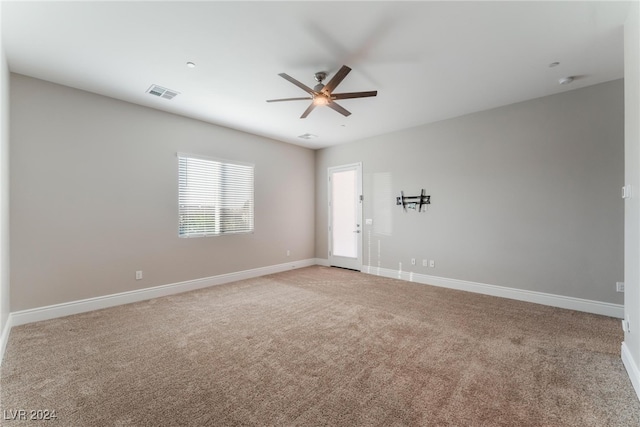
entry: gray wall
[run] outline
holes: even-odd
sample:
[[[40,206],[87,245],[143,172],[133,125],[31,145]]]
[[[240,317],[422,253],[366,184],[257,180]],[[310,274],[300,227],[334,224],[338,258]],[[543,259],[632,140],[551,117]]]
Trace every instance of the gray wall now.
[[[15,311],[289,262],[314,257],[314,151],[23,76],[11,74],[11,311]],[[178,238],[177,187],[177,152],[193,153],[255,164],[255,230],[253,234],[184,239]],[[144,280],[135,281],[135,270],[144,270]]]
[[[625,317],[630,323],[630,332],[625,332],[625,343],[630,353],[635,370],[628,370],[631,376],[635,371],[634,384],[637,393],[640,398],[640,330],[640,267],[639,263],[640,255],[640,5],[635,1],[631,8],[625,27],[625,169],[625,184],[632,186],[632,197],[625,200]]]
[[[9,83],[10,75],[0,34],[0,336],[7,323],[10,310],[10,268],[9,261],[10,257],[9,238],[9,129]],[[2,356],[2,351],[0,351],[0,359]],[[2,9],[2,5],[0,5],[0,12]]]
[[[318,151],[316,157],[316,257],[327,258],[327,202],[326,175],[327,167],[363,161],[364,217],[373,219],[373,226],[364,226],[364,264],[397,270],[402,262],[402,270],[442,277],[621,304],[624,298],[615,291],[615,282],[623,280],[623,204],[620,193],[624,175],[624,110],[623,81],[619,80],[516,104]],[[417,195],[423,187],[433,199],[426,213],[404,212],[394,201],[402,189],[406,195]],[[422,267],[420,259],[435,259],[435,268]],[[410,258],[418,258],[418,265],[410,266]]]

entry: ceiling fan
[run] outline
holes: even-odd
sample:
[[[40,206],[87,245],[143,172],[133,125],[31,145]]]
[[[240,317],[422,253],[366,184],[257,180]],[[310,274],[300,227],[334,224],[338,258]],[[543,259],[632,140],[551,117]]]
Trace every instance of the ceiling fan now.
[[[327,72],[319,72],[315,73],[315,79],[317,82],[313,89],[293,78],[285,73],[281,73],[278,75],[302,89],[310,95],[310,97],[275,99],[267,100],[267,102],[276,102],[300,100],[310,100],[312,101],[308,108],[303,113],[300,118],[306,118],[313,109],[317,106],[326,106],[338,112],[346,117],[350,115],[350,112],[335,102],[335,100],[366,97],[372,97],[377,95],[377,91],[356,92],[344,93],[333,93],[333,91],[352,69],[344,64],[340,69],[329,81],[325,86],[322,82],[327,78]]]

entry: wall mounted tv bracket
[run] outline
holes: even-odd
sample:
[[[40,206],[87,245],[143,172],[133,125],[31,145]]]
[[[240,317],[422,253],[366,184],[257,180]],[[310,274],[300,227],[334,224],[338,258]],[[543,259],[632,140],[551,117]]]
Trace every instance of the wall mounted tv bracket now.
[[[430,204],[430,195],[426,195],[424,190],[422,188],[420,196],[405,196],[403,191],[401,191],[401,196],[396,198],[396,205],[402,205],[405,212],[407,211],[407,208],[416,210],[416,207],[420,213],[424,205]]]

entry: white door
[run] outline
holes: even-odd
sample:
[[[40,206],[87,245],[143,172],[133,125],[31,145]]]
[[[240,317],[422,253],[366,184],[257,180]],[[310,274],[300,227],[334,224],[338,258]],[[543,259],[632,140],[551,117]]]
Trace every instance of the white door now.
[[[329,210],[329,265],[361,271],[362,266],[362,229],[361,225],[362,211],[362,163],[328,168]]]

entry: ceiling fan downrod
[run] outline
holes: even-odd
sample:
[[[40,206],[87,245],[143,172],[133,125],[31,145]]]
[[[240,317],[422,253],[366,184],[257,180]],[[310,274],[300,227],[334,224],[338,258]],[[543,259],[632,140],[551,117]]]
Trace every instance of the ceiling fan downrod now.
[[[327,73],[322,71],[320,72],[315,73],[314,77],[318,84],[314,86],[314,90],[319,93],[324,88],[324,84],[322,83],[327,76]]]

